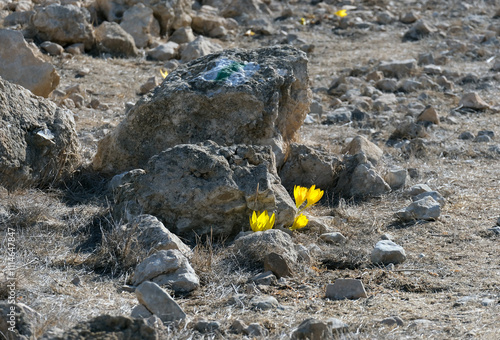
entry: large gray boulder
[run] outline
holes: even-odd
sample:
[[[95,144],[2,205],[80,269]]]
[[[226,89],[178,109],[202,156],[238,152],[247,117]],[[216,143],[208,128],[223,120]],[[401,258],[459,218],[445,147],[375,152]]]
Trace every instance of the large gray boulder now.
[[[94,42],[93,29],[91,23],[90,13],[86,8],[78,7],[74,5],[66,5],[52,4],[38,10],[33,17],[32,22],[39,36],[43,40],[48,40],[64,46],[76,43],[83,43],[86,49],[90,49]]]
[[[122,182],[115,190],[115,217],[123,219],[144,213],[158,217],[168,229],[185,238],[194,240],[196,234],[200,235],[212,233],[213,237],[234,235],[240,231],[249,229],[249,217],[253,211],[276,211],[276,225],[292,225],[296,207],[277,176],[274,155],[269,146],[251,146],[241,145],[230,147],[221,147],[212,142],[206,142],[198,145],[190,144],[180,145],[166,150],[151,159],[142,171],[132,171],[124,175]]]
[[[21,32],[4,29],[0,29],[0,77],[8,81],[22,86],[28,89],[36,95],[46,97],[56,88],[59,83],[60,78],[53,65],[36,56],[25,40]]]
[[[149,158],[168,148],[179,144],[203,142],[210,139],[222,145],[246,144],[253,145],[271,145],[279,166],[283,163],[289,145],[293,140],[307,113],[311,96],[309,86],[306,54],[288,46],[277,46],[248,51],[236,50],[228,50],[198,59],[172,72],[152,94],[144,96],[129,112],[119,126],[99,142],[98,151],[93,162],[94,168],[100,172],[114,173],[143,167]]]
[[[0,185],[12,190],[17,188],[33,186],[44,186],[53,184],[72,172],[79,163],[79,147],[73,115],[70,111],[56,107],[53,102],[34,95],[29,91],[20,86],[12,84],[0,78]]]

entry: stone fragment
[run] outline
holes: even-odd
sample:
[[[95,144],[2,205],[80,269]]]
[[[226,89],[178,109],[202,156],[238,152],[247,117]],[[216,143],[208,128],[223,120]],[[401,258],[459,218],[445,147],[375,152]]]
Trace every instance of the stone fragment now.
[[[143,305],[151,312],[159,317],[164,322],[172,322],[179,321],[186,318],[186,315],[176,302],[172,299],[168,293],[155,283],[146,281],[139,285],[135,291],[135,293],[139,302]]]
[[[181,61],[184,63],[218,52],[222,50],[222,48],[219,44],[212,41],[200,35],[194,40],[190,42],[184,47],[180,53]]]
[[[376,22],[381,25],[388,25],[394,22],[396,19],[393,14],[388,11],[382,11],[377,13]]]
[[[124,31],[125,31],[133,37],[136,47],[141,48],[147,47],[152,41],[153,37],[159,37],[160,33],[160,27],[158,22],[153,15],[153,11],[150,7],[146,7],[143,3],[139,2],[127,10],[123,14],[123,18],[120,25]]]
[[[217,332],[220,328],[220,323],[216,321],[198,320],[194,325],[194,329],[203,334],[212,333]]]
[[[402,17],[401,15],[400,21],[405,24],[411,24],[415,22],[420,19],[420,15],[413,11],[409,11],[411,12],[406,12]]]
[[[114,22],[107,22],[105,21],[95,29],[96,46],[99,53],[108,53],[113,56],[118,57],[133,57],[138,55],[138,51],[135,45],[134,38],[128,33],[118,24]]]
[[[132,309],[131,313],[131,317],[138,319],[139,318],[146,319],[152,316],[153,314],[144,306],[140,304],[139,304]]]
[[[427,185],[425,184],[415,184],[417,185],[413,185],[406,193],[408,195],[414,197],[412,196],[416,196],[422,193],[434,191]]]
[[[156,216],[164,222],[166,227],[182,237],[194,241],[195,235],[234,236],[240,231],[249,229],[249,217],[253,211],[276,211],[276,226],[292,225],[296,209],[292,199],[281,184],[276,171],[276,164],[270,147],[240,145],[229,147],[221,147],[211,141],[201,144],[183,144],[166,150],[151,159],[143,171],[130,172],[115,192],[115,201],[114,214],[117,219],[124,219],[144,213]]]
[[[371,254],[371,259],[372,263],[377,264],[382,264],[386,265],[391,263],[394,264],[398,264],[404,262],[406,259],[406,255],[404,249],[400,246],[393,242],[389,240],[380,240],[375,246]]]
[[[480,98],[478,94],[474,92],[470,93],[467,93],[463,95],[459,103],[459,106],[464,108],[468,108],[476,110],[481,110],[485,109],[490,108],[490,105],[485,102],[482,98]]]
[[[335,244],[341,244],[345,243],[347,239],[346,238],[345,236],[338,232],[332,232],[328,233],[325,233],[320,235],[320,239],[328,243]]]
[[[156,76],[152,76],[145,82],[147,83],[142,84],[138,92],[139,95],[143,95],[149,92],[155,88],[161,83],[160,78]]]
[[[268,336],[269,332],[268,330],[261,325],[257,323],[251,323],[248,327],[243,330],[244,334],[253,338],[256,337],[264,337]]]
[[[333,300],[352,299],[366,298],[367,296],[364,286],[361,280],[353,279],[337,279],[334,284],[328,284],[326,288],[326,297]]]
[[[251,25],[255,19],[260,19],[264,18],[272,13],[268,7],[269,3],[265,1],[257,0],[231,0],[227,6],[221,11],[222,16],[228,18],[232,18],[236,19],[239,23]]]
[[[186,293],[194,290],[199,287],[199,279],[195,272],[189,263],[186,257],[178,250],[160,250],[142,261],[135,269],[133,279],[133,284],[138,285],[145,281],[151,281],[156,283],[161,286],[167,286],[178,293]]]
[[[461,133],[460,134],[458,138],[464,140],[471,140],[475,138],[474,134],[469,131],[465,131]]]
[[[439,203],[434,200],[431,196],[427,196],[422,199],[412,202],[408,207],[397,212],[393,215],[399,220],[407,222],[417,220],[433,220],[437,219],[440,215],[441,211],[441,207]]]
[[[83,43],[86,49],[90,49],[94,42],[93,29],[90,23],[90,14],[86,8],[73,5],[68,5],[50,4],[50,5],[39,9],[33,17],[32,22],[39,36],[42,40],[46,40],[54,42],[64,46],[76,43]]]
[[[264,257],[264,270],[273,272],[279,280],[282,277],[286,277],[293,276],[293,272],[285,258],[281,255],[274,252],[271,252]]]
[[[148,325],[144,319],[137,319],[129,317],[121,316],[100,315],[88,321],[78,323],[77,325],[61,334],[54,337],[45,337],[41,339],[71,340],[76,339],[133,339],[154,340],[158,340],[158,334],[154,328]]]
[[[352,156],[344,156],[344,168],[340,171],[337,183],[334,189],[334,192],[344,197],[364,198],[365,197],[379,196],[390,191],[391,190],[389,186],[383,179],[373,168],[372,164],[368,161],[366,156],[362,152]]]
[[[85,45],[82,43],[76,43],[70,45],[65,48],[65,51],[70,54],[75,55],[79,55],[85,52]]]
[[[263,311],[277,308],[279,305],[278,301],[274,297],[266,295],[260,295],[254,297],[250,300],[250,304],[253,308],[263,310]]]
[[[164,61],[172,59],[177,58],[179,49],[179,45],[173,41],[169,41],[168,43],[162,44],[152,49],[147,52],[148,57],[154,60]]]
[[[233,245],[233,250],[235,251],[239,261],[252,264],[263,265],[265,254],[272,252],[274,252],[284,257],[288,263],[296,263],[297,261],[298,255],[294,247],[294,244],[291,237],[283,231],[273,229],[262,232],[252,233],[236,239]]]
[[[295,143],[291,143],[289,147],[289,153],[285,163],[279,173],[283,185],[290,193],[296,185],[307,187],[314,185],[324,190],[331,188],[334,184],[337,168],[341,165],[341,161],[335,157],[307,146]]]
[[[200,8],[192,18],[192,24],[191,26],[194,32],[210,37],[214,38],[218,38],[222,37],[227,34],[227,31],[237,28],[238,24],[233,20],[229,20],[223,17],[219,16],[217,9],[211,6],[205,5]]]
[[[29,91],[17,85],[12,84],[0,78],[0,136],[0,184],[10,190],[34,186],[41,187],[55,184],[72,173],[75,168],[80,164],[79,147],[73,116],[70,111],[59,108],[51,101],[34,95]]]
[[[492,139],[487,135],[479,135],[474,138],[473,142],[480,143],[488,143],[492,141]]]
[[[364,136],[359,135],[351,139],[353,140],[341,150],[341,154],[355,155],[361,152],[363,152],[367,158],[371,163],[376,165],[383,155],[383,152],[377,145],[370,141]]]
[[[50,55],[55,56],[59,56],[63,54],[64,50],[64,49],[61,45],[48,41],[46,41],[41,44],[40,45],[41,48]]]
[[[439,192],[435,191],[428,191],[419,194],[415,196],[412,196],[412,201],[417,201],[424,198],[428,196],[432,197],[436,202],[438,202],[442,209],[445,206],[446,202],[446,201],[442,195]]]
[[[245,144],[254,145],[271,145],[276,156],[278,166],[282,165],[290,144],[304,120],[309,106],[310,94],[307,66],[307,60],[304,53],[287,46],[278,46],[248,51],[228,50],[198,59],[184,68],[178,68],[170,74],[152,96],[144,96],[130,111],[117,128],[101,140],[93,164],[95,169],[107,173],[116,173],[144,166],[149,158],[168,148],[179,144],[203,142],[209,139],[223,145]],[[145,115],[151,118],[146,120],[141,117]]]
[[[240,320],[234,320],[231,325],[231,329],[234,333],[239,334],[240,334],[244,333],[245,329],[247,329],[248,326],[242,321]]]
[[[256,283],[254,284],[261,285],[269,285],[276,284],[277,280],[277,278],[273,273],[272,271],[266,271],[266,272],[259,274],[252,278],[252,281]]]
[[[382,72],[387,77],[395,77],[399,79],[409,77],[415,73],[417,67],[417,63],[415,59],[409,59],[405,60],[402,60],[383,62],[378,66],[378,70]]]
[[[60,78],[54,67],[40,58],[36,56],[25,41],[21,32],[4,29],[0,29],[0,45],[4,48],[0,48],[0,77],[7,81],[23,86],[38,96],[48,97],[52,91],[56,88],[59,83]]]
[[[398,84],[396,80],[394,79],[387,78],[379,80],[375,83],[375,87],[380,90],[384,92],[391,92],[389,93],[396,92],[398,89]]]
[[[436,29],[427,23],[423,20],[418,20],[404,35],[402,40],[403,42],[412,41],[417,41],[422,39],[428,36],[432,33],[436,32]]]
[[[439,116],[436,110],[436,109],[431,106],[428,106],[419,114],[417,118],[417,122],[430,122],[428,123],[439,125]]]
[[[332,328],[326,323],[321,321],[313,318],[311,318],[303,321],[293,332],[291,336],[291,340],[306,340],[310,339],[319,340],[324,340],[333,338]]]
[[[181,44],[188,43],[196,39],[195,38],[195,37],[191,27],[182,27],[176,30],[175,30],[173,34],[168,38],[168,42],[174,42],[180,45]]]
[[[409,172],[405,169],[397,167],[398,168],[390,168],[384,176],[384,179],[386,183],[390,186],[392,190],[396,190],[401,188],[405,186],[407,177]]]
[[[403,320],[399,317],[397,316],[393,316],[395,317],[387,317],[380,321],[380,323],[386,326],[391,327],[399,326],[403,326],[404,324]]]

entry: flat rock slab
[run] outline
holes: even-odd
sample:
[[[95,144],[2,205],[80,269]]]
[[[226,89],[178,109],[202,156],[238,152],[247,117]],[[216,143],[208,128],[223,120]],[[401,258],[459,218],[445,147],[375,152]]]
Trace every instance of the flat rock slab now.
[[[364,286],[361,280],[353,279],[337,279],[334,284],[328,284],[326,290],[326,297],[334,300],[351,299],[366,298],[367,296]]]
[[[170,322],[179,321],[186,318],[186,315],[177,303],[172,299],[168,293],[155,283],[146,281],[139,285],[135,291],[138,300],[143,305],[152,313],[156,315],[164,322]]]

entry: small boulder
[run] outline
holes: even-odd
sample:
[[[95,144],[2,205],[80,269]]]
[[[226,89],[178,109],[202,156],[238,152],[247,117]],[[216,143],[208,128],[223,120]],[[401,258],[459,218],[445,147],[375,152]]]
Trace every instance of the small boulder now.
[[[405,78],[409,77],[415,73],[417,68],[417,61],[414,59],[409,59],[405,60],[399,60],[395,61],[383,62],[378,66],[378,70],[382,72],[387,77],[395,77],[399,79]]]
[[[422,39],[428,36],[432,33],[436,32],[436,29],[427,23],[423,20],[418,20],[404,35],[402,39],[403,42],[412,41],[417,41]]]
[[[0,29],[0,59],[0,77],[7,81],[23,86],[35,94],[47,98],[58,85],[60,78],[53,65],[45,61],[34,54],[25,40],[21,32],[4,29]]]
[[[2,119],[0,123],[0,185],[10,190],[24,187],[53,185],[71,174],[80,163],[78,138],[76,133],[73,115],[70,111],[59,108],[51,101],[34,95],[29,91],[17,85],[12,84],[0,78],[0,115]]]
[[[328,284],[326,288],[326,298],[336,300],[349,299],[353,299],[366,298],[367,296],[364,286],[361,280],[353,279],[337,279],[334,284]]]
[[[78,7],[74,5],[68,5],[50,4],[50,5],[39,9],[33,17],[32,22],[39,36],[42,40],[46,40],[54,42],[64,46],[76,43],[83,43],[86,49],[90,49],[94,42],[93,28],[90,22],[91,20],[89,11],[84,7]]]
[[[417,122],[427,122],[432,124],[439,125],[440,121],[439,120],[439,116],[436,110],[436,109],[431,106],[428,106],[419,114],[417,118]]]
[[[220,328],[220,323],[216,321],[199,320],[194,324],[193,328],[199,332],[203,334],[212,333],[217,332]]]
[[[138,2],[123,13],[123,18],[120,25],[124,31],[125,31],[133,37],[136,47],[141,48],[147,47],[152,41],[154,37],[159,37],[160,33],[160,27],[158,22],[153,15],[153,10],[142,3]]]
[[[436,202],[438,202],[442,209],[445,206],[446,202],[446,201],[442,195],[439,192],[435,191],[426,191],[428,192],[423,192],[415,196],[412,196],[412,201],[417,201],[422,199],[428,196],[432,197]]]
[[[138,55],[138,51],[135,45],[133,37],[128,33],[118,24],[114,22],[107,22],[105,21],[95,29],[96,46],[99,53],[108,53],[113,56],[120,57],[133,57]]]
[[[148,57],[154,60],[165,61],[172,59],[177,58],[179,49],[179,44],[176,43],[172,41],[166,42],[168,43],[158,45],[158,46],[152,49],[147,52]]]
[[[189,263],[186,257],[178,250],[161,250],[148,257],[137,266],[134,272],[133,279],[133,284],[138,285],[145,281],[151,281],[161,286],[167,286],[172,289],[177,293],[186,293],[194,290],[199,287],[199,279],[195,272]]]
[[[404,262],[406,259],[406,255],[404,249],[400,246],[393,242],[389,240],[380,240],[375,246],[371,254],[371,259],[372,263],[377,264],[382,264],[386,265],[391,263],[394,264],[398,264]]]
[[[176,30],[175,30],[173,34],[168,38],[168,42],[174,42],[180,45],[180,44],[189,43],[194,40],[195,40],[195,37],[191,27],[182,27]]]
[[[48,41],[46,41],[41,44],[40,43],[40,48],[50,55],[55,56],[59,56],[63,54],[64,50],[64,49],[61,45]]]
[[[291,340],[307,340],[311,339],[318,340],[324,340],[333,338],[333,334],[331,328],[328,324],[319,320],[312,318],[303,321],[293,332],[291,336]]]
[[[170,296],[168,293],[155,283],[146,281],[139,285],[135,291],[138,301],[148,309],[152,313],[156,315],[164,322],[173,322],[182,320],[186,318],[186,314]]]
[[[359,135],[351,139],[353,140],[341,150],[341,154],[355,155],[361,152],[363,152],[367,158],[372,164],[376,165],[383,155],[383,152],[377,145],[370,141],[364,136]]]
[[[182,62],[186,63],[204,56],[221,51],[222,47],[217,43],[213,42],[210,40],[200,35],[194,40],[188,43],[182,50],[180,54],[181,60]]]
[[[459,106],[476,110],[483,110],[491,107],[490,106],[490,105],[485,102],[477,93],[473,92],[471,93],[467,93],[463,95],[459,103]]]
[[[294,275],[287,260],[281,255],[274,252],[271,252],[264,257],[264,270],[269,271],[275,274],[278,279],[282,277],[289,277]]]
[[[274,297],[266,295],[260,295],[252,298],[249,303],[253,308],[263,310],[268,310],[277,308],[279,305],[278,301]]]
[[[408,171],[405,169],[397,167],[393,168],[390,168],[384,176],[384,179],[391,188],[392,190],[396,190],[401,188],[405,186],[407,177],[408,177]]]
[[[439,203],[434,200],[431,196],[427,196],[423,198],[412,203],[406,208],[399,211],[394,214],[396,218],[404,222],[408,222],[416,220],[433,220],[437,219],[440,215],[441,211],[441,207]]]
[[[347,239],[346,238],[345,236],[338,232],[328,232],[330,233],[325,233],[320,235],[320,239],[328,243],[335,244],[341,244],[345,243]]]

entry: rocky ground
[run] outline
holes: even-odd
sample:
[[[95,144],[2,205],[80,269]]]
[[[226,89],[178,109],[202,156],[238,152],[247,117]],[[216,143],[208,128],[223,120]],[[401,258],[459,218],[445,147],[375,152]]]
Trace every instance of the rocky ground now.
[[[264,1],[271,9],[264,24],[240,24],[218,37],[215,33],[205,39],[226,49],[290,44],[307,52],[312,103],[309,115],[299,131],[297,142],[341,159],[352,138],[362,134],[384,152],[373,167],[394,189],[380,192],[362,200],[336,197],[331,191],[308,214],[317,221],[291,235],[291,242],[303,245],[310,260],[292,264],[293,276],[253,280],[265,268],[243,264],[234,254],[231,241],[202,237],[189,245],[193,252],[189,262],[199,278],[199,287],[187,294],[167,290],[186,315],[178,325],[148,319],[160,339],[224,339],[253,338],[286,339],[312,333],[325,340],[333,333],[348,339],[455,338],[496,339],[499,333],[500,281],[499,245],[500,215],[499,71],[500,21],[496,1],[362,1]],[[129,285],[137,260],[128,250],[128,241],[116,230],[120,223],[109,213],[113,198],[107,188],[110,178],[92,171],[90,164],[97,150],[97,142],[125,119],[128,109],[140,99],[141,86],[154,76],[161,80],[160,70],[173,71],[177,63],[147,59],[149,48],[138,48],[136,57],[116,58],[105,53],[46,55],[42,57],[54,65],[61,82],[49,98],[61,107],[70,108],[74,115],[84,165],[62,186],[40,190],[1,191],[0,212],[3,233],[8,227],[16,229],[16,254],[17,300],[36,311],[25,316],[35,337],[55,338],[78,324],[100,315],[129,316],[139,300]],[[432,217],[406,221],[395,213],[412,205],[411,187],[426,183],[437,195],[439,213]],[[405,260],[395,265],[373,264],[372,251],[379,240],[391,240],[404,249]],[[353,285],[362,284],[366,292],[361,298],[336,300],[329,291],[337,279],[355,279]],[[399,189],[390,177],[396,167],[405,170],[405,184]],[[320,321],[314,332],[300,324],[311,317]],[[83,99],[68,100],[73,88]],[[342,18],[333,13],[345,7],[348,14]],[[0,298],[7,299],[8,289],[3,284]],[[422,111],[435,109],[422,119]],[[331,239],[321,234],[332,233]]]

